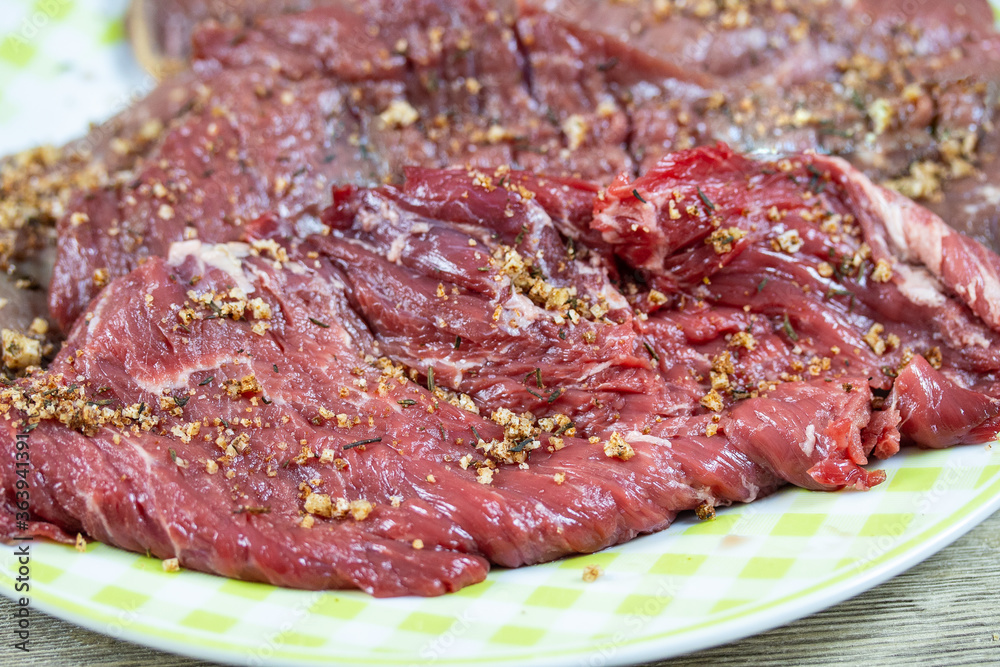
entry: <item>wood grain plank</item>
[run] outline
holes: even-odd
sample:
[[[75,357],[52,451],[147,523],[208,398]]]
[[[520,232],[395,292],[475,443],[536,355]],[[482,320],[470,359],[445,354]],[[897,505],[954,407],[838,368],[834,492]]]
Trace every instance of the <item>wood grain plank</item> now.
[[[1000,512],[969,534],[934,557],[877,588],[820,613],[763,634],[703,652],[657,663],[655,667],[732,667],[750,665],[867,665],[910,667],[940,665],[1000,665]],[[170,655],[94,633],[37,613],[32,628],[32,651],[28,656],[11,648],[13,633],[12,602],[0,597],[0,664],[15,664],[27,667],[47,665],[95,665],[113,667],[156,664],[160,667],[193,667],[213,664]]]

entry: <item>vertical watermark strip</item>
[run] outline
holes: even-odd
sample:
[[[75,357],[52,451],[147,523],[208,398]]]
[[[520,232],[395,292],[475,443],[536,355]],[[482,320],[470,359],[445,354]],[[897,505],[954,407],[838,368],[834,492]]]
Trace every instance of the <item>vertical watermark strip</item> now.
[[[30,634],[31,614],[29,610],[30,596],[30,550],[33,537],[29,532],[30,512],[30,451],[29,436],[26,431],[16,434],[15,445],[15,477],[16,528],[19,534],[12,537],[16,544],[15,555],[17,566],[17,575],[15,579],[15,592],[22,594],[15,600],[14,617],[15,636],[12,648],[28,653],[30,649]]]

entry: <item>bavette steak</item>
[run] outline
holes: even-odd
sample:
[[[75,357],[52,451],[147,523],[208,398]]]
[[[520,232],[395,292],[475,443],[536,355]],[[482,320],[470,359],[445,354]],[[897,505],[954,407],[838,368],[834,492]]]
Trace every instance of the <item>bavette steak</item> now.
[[[806,154],[772,162],[746,159],[722,145],[669,155],[638,179],[623,175],[604,191],[585,181],[500,168],[408,169],[404,184],[373,188],[337,187],[313,234],[290,238],[289,220],[275,213],[245,223],[238,242],[179,241],[108,285],[80,317],[51,367],[0,387],[1,424],[8,437],[29,430],[32,463],[31,532],[67,541],[78,531],[110,544],[179,560],[184,567],[295,588],[358,588],[380,596],[441,594],[483,580],[490,564],[514,567],[597,550],[668,526],[679,512],[753,501],[789,483],[813,490],[867,489],[885,477],[863,467],[908,443],[931,448],[985,440],[1000,431],[999,258],[903,197],[880,188],[841,159]],[[2,534],[15,534],[16,452],[7,450],[0,464]]]
[[[176,46],[192,31],[190,17],[218,17],[193,32],[192,68],[169,80],[95,139],[95,160],[107,163],[102,186],[73,188],[59,226],[59,254],[50,291],[51,313],[66,331],[108,280],[127,273],[148,257],[164,255],[171,243],[192,238],[214,243],[239,240],[248,221],[274,210],[293,236],[311,234],[332,184],[376,185],[401,180],[404,166],[488,166],[510,164],[540,173],[577,176],[605,185],[612,173],[648,171],[667,152],[725,140],[743,151],[797,152],[811,148],[845,157],[869,176],[933,207],[949,224],[997,249],[997,203],[994,188],[996,82],[1000,73],[1000,45],[985,0],[962,3],[963,12],[929,3],[751,2],[728,8],[716,3],[613,2],[609,0],[527,2],[366,0],[211,3],[178,0],[157,9],[183,38],[160,36]]]

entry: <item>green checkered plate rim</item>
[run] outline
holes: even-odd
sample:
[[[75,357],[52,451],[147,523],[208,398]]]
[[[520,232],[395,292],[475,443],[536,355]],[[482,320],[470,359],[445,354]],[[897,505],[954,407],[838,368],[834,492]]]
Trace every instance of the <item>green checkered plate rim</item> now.
[[[194,572],[165,573],[158,560],[92,543],[83,554],[70,547],[38,542],[31,547],[31,602],[39,609],[104,634],[195,657],[233,663],[400,665],[427,664],[619,664],[664,658],[727,642],[789,622],[866,590],[935,553],[1000,508],[1000,447],[993,445],[932,452],[909,451],[886,463],[887,482],[871,491],[827,494],[787,489],[754,504],[721,510],[714,521],[680,520],[669,529],[602,552],[523,569],[493,571],[485,582],[445,597],[377,600],[357,592],[306,592],[236,581]],[[11,596],[17,564],[10,548],[3,549],[0,585]],[[604,574],[588,584],[581,575],[588,565],[600,565]]]

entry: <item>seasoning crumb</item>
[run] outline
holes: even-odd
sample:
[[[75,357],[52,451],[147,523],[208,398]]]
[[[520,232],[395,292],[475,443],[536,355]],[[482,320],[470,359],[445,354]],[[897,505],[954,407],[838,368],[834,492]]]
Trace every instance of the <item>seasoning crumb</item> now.
[[[16,370],[39,365],[41,360],[41,345],[39,341],[30,338],[18,332],[8,329],[3,329],[0,333],[0,343],[2,343],[2,362],[9,370]]]
[[[344,518],[349,514],[357,521],[361,521],[367,518],[374,509],[374,505],[367,500],[362,499],[349,501],[345,498],[332,499],[328,494],[311,493],[305,498],[304,509],[310,514],[330,518]]]
[[[573,114],[562,123],[561,128],[566,136],[568,147],[570,151],[576,151],[584,144],[589,130],[589,126],[586,120],[580,114]]]
[[[369,501],[362,499],[360,500],[351,501],[349,505],[349,510],[355,521],[361,521],[367,518],[375,507]]]
[[[418,538],[413,540],[412,545],[414,549],[419,550],[423,549],[424,547],[424,542],[420,539]]]
[[[730,375],[735,373],[735,367],[733,363],[731,354],[727,349],[712,359],[712,370],[720,374]]]
[[[304,508],[308,513],[327,517],[333,516],[334,508],[330,496],[326,494],[321,494],[311,493],[305,500]]]
[[[402,128],[409,127],[419,120],[419,112],[405,100],[397,99],[392,101],[389,105],[379,116],[383,123],[389,127]]]
[[[885,331],[885,327],[879,323],[874,323],[863,337],[863,338],[870,348],[877,356],[881,356],[885,353],[887,348],[886,341],[882,339],[881,334]]]
[[[716,515],[715,508],[712,504],[707,501],[700,504],[695,510],[697,518],[702,521],[707,521],[715,519]]]
[[[712,389],[719,391],[724,391],[730,387],[730,381],[727,373],[714,371],[710,371],[710,378]]]
[[[705,243],[712,246],[715,253],[720,255],[732,252],[734,243],[747,236],[747,232],[737,227],[731,227],[715,230],[710,236],[705,239]]]
[[[885,259],[879,259],[871,276],[874,282],[881,283],[887,283],[892,277],[893,273],[891,265]]]
[[[603,568],[598,565],[589,565],[584,568],[582,575],[583,582],[591,583],[595,581],[604,574]]]
[[[797,229],[793,229],[785,232],[777,237],[776,242],[777,248],[788,254],[795,254],[801,249],[804,243]]]
[[[655,306],[660,306],[668,302],[668,297],[663,293],[655,289],[650,291],[647,297],[649,303]]]
[[[162,561],[162,567],[165,572],[177,572],[180,570],[179,559],[177,558],[170,558]]]
[[[757,343],[752,333],[740,331],[732,336],[729,342],[729,347],[742,347],[750,351],[754,349]]]
[[[75,549],[79,552],[84,553],[86,552],[87,543],[82,534],[78,533],[76,537],[75,545]]]
[[[699,400],[701,405],[715,412],[719,412],[723,409],[724,405],[722,397],[714,388]]]
[[[635,451],[627,441],[617,432],[613,432],[610,438],[604,445],[604,449],[605,455],[609,458],[617,458],[623,461],[627,461],[635,455]]]

